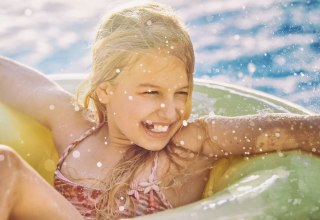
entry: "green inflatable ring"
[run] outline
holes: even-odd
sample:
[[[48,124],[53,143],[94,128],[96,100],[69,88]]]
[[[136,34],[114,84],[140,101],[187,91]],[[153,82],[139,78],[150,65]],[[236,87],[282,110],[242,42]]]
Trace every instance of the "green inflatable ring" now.
[[[177,219],[181,218],[190,219],[309,219],[316,219],[320,214],[319,208],[320,204],[320,192],[317,193],[320,180],[316,172],[320,169],[320,162],[318,157],[296,151],[297,152],[276,153],[244,159],[240,157],[220,160],[214,164],[214,168],[204,191],[204,199],[188,205],[159,213],[138,218],[136,219]],[[308,114],[312,113],[301,107],[272,96],[259,92],[229,85],[196,79],[194,88],[193,103],[193,118],[209,114],[232,116],[272,112],[287,113]],[[53,173],[57,159],[57,154],[54,148],[50,132],[44,127],[25,115],[0,103],[0,144],[5,144],[11,146],[39,172],[48,182],[52,183]],[[74,92],[75,87],[85,76],[80,74],[60,75],[50,75],[50,77],[70,92]]]

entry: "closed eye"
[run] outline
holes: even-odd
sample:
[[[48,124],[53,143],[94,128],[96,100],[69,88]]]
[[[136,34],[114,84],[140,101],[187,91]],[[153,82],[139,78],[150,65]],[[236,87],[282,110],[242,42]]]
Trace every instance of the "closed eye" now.
[[[142,93],[144,94],[155,95],[160,93],[158,92],[159,91],[149,90]]]
[[[182,91],[176,93],[180,95],[184,95],[188,96],[188,92]]]

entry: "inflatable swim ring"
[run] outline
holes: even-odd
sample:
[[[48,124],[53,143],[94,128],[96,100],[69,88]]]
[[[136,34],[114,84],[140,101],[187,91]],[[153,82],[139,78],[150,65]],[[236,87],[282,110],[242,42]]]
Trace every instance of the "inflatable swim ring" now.
[[[138,218],[137,219],[225,219],[314,219],[320,215],[320,192],[318,188],[320,181],[318,173],[320,166],[319,158],[308,154],[295,151],[283,153],[271,153],[267,155],[262,155],[247,159],[240,157],[219,160],[215,163],[206,187],[204,191],[204,199],[185,206]],[[301,107],[269,95],[255,91],[220,83],[196,79],[193,98],[193,117],[212,114],[232,116],[270,112],[288,112],[302,114],[312,113]],[[50,132],[44,127],[27,116],[12,109],[0,102],[0,144],[5,144],[11,146],[39,172],[48,182],[52,183],[57,157],[53,144]],[[73,93],[76,85],[86,76],[80,74],[58,75],[49,76],[67,90]]]

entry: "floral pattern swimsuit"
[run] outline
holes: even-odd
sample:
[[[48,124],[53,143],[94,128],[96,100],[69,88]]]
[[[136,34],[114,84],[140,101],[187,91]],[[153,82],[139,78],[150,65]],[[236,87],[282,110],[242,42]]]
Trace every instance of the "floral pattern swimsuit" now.
[[[54,176],[54,187],[59,192],[69,201],[73,204],[80,213],[87,219],[95,219],[96,215],[96,208],[95,208],[98,198],[102,194],[102,190],[88,187],[74,182],[64,176],[61,172],[62,165],[65,159],[76,147],[83,140],[101,128],[103,124],[101,124],[96,127],[91,128],[67,147],[63,155],[59,160]],[[158,154],[155,154],[151,172],[147,182],[141,182],[133,181],[130,185],[130,190],[126,193],[135,198],[136,204],[135,209],[126,207],[125,202],[120,199],[116,202],[118,205],[118,218],[127,218],[149,214],[172,208],[170,203],[165,197],[159,186],[159,181],[156,176],[158,165]]]

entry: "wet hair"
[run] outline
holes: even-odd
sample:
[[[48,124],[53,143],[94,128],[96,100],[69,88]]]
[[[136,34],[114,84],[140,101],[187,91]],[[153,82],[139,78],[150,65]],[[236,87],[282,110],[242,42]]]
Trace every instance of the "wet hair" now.
[[[98,28],[95,40],[93,45],[92,70],[90,76],[84,82],[78,91],[79,100],[83,100],[78,103],[86,108],[92,107],[96,122],[100,123],[106,120],[106,106],[100,102],[98,97],[95,91],[100,84],[107,81],[112,82],[120,75],[119,71],[132,63],[132,55],[139,53],[150,52],[150,50],[162,50],[178,58],[185,64],[189,85],[189,95],[185,111],[185,120],[189,117],[191,112],[194,63],[194,52],[191,40],[185,26],[177,17],[174,12],[170,7],[156,3],[145,3],[145,4],[128,7],[125,7],[108,15],[103,18]]]
[[[99,85],[104,82],[116,83],[115,79],[121,74],[121,70],[133,64],[132,55],[159,50],[179,58],[185,65],[185,69],[187,74],[189,87],[189,93],[183,118],[187,119],[191,112],[191,102],[193,82],[194,62],[194,52],[191,40],[185,26],[177,17],[172,9],[168,6],[156,3],[145,3],[139,5],[129,6],[117,10],[102,19],[93,46],[93,62],[91,74],[87,80],[83,83],[78,92],[78,100],[82,99],[84,101],[79,103],[86,109],[92,108],[94,113],[96,123],[101,123],[107,120],[106,115],[106,105],[101,103],[95,91]],[[125,192],[129,189],[130,184],[139,167],[154,157],[154,152],[136,146],[129,149],[125,154],[122,160],[113,168],[111,173],[106,178],[106,182],[102,181],[104,191],[97,205],[97,219],[107,219],[114,218],[118,209],[116,201],[119,196],[125,197],[130,205],[134,206],[133,198],[127,196]],[[164,152],[168,152],[167,148]]]

